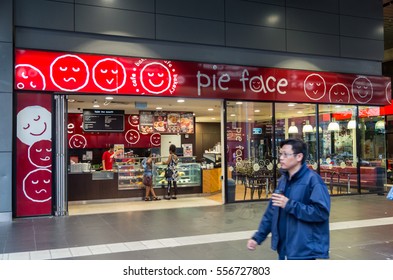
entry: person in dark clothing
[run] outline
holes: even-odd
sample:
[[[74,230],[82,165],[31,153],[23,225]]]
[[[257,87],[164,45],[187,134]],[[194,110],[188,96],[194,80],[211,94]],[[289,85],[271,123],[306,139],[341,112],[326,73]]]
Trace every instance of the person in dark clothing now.
[[[169,148],[169,155],[167,160],[165,163],[169,172],[167,173],[166,178],[168,183],[167,188],[167,194],[164,199],[177,199],[177,192],[178,194],[177,185],[177,181],[178,173],[176,168],[178,161],[178,157],[176,154],[176,146],[172,143]],[[172,197],[171,198],[171,193],[172,187],[174,192],[173,193]]]
[[[247,243],[247,248],[252,251],[265,240],[270,232],[271,234],[271,248],[277,251],[279,260],[290,259],[306,260],[317,259],[324,259],[329,258],[330,235],[329,228],[330,202],[330,196],[326,185],[319,174],[308,168],[305,162],[308,154],[308,148],[306,143],[299,139],[286,139],[280,143],[280,149],[279,156],[281,167],[281,175],[276,189],[263,216],[258,229],[252,237]]]

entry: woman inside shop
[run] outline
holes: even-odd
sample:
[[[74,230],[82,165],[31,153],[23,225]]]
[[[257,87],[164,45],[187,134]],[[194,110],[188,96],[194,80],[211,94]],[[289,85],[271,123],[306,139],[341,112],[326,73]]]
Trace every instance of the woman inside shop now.
[[[143,179],[143,183],[145,187],[146,191],[145,197],[145,201],[155,200],[159,200],[161,199],[157,197],[153,188],[152,169],[152,165],[153,161],[151,151],[149,148],[146,152],[145,157],[142,161],[142,166],[144,170]],[[152,195],[152,200],[151,198]]]
[[[165,176],[168,182],[167,189],[167,195],[164,199],[177,199],[177,181],[178,173],[176,169],[177,164],[178,162],[178,158],[176,154],[176,146],[172,143],[169,148],[169,155],[167,160],[165,163],[167,166],[167,172],[166,170]],[[173,194],[171,198],[172,187],[173,189]]]

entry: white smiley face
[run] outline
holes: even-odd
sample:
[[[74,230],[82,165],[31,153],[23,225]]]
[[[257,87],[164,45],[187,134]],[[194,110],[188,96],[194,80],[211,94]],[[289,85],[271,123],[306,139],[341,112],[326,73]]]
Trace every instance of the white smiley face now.
[[[17,136],[20,141],[29,146],[38,141],[43,140],[51,140],[51,114],[48,110],[43,107],[39,106],[29,106],[21,110],[17,115]]]
[[[137,130],[131,129],[127,131],[125,135],[125,140],[130,144],[137,144],[140,139],[140,134]]]
[[[313,73],[308,76],[307,76],[304,82],[304,89],[306,96],[307,96],[312,100],[319,100],[325,96],[326,92],[326,85],[325,81],[321,75]]]
[[[251,90],[255,92],[259,92],[262,91],[262,84],[261,80],[257,79],[252,79],[252,81],[250,83]]]
[[[169,89],[172,81],[172,77],[170,72],[168,68],[164,65],[155,61],[144,66],[140,73],[141,84],[147,91],[154,94],[158,94],[164,92]]]
[[[154,146],[160,146],[161,142],[161,135],[159,133],[155,133],[151,135],[150,138],[150,143]]]
[[[82,135],[80,134],[76,134],[72,136],[71,137],[69,140],[69,147],[72,148],[85,148],[87,144],[87,139]]]
[[[365,103],[369,102],[372,98],[373,94],[373,89],[371,81],[366,77],[362,76],[356,78],[352,84],[352,94],[355,100],[359,103]]]
[[[43,169],[39,168],[39,169],[34,170],[27,174],[23,181],[23,191],[26,197],[30,200],[34,202],[45,202],[51,199],[52,175],[51,170],[47,169]]]
[[[115,91],[124,86],[126,79],[126,70],[123,65],[123,64],[118,61],[114,59],[106,58],[108,59],[103,59],[99,61],[94,65],[93,70],[93,81],[98,87],[104,91],[110,92]]]

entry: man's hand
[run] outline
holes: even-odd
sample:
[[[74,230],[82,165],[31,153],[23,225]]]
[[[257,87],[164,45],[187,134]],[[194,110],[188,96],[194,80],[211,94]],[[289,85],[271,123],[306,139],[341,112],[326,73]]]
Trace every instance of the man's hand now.
[[[272,200],[272,204],[273,206],[277,206],[283,208],[285,208],[286,205],[289,200],[288,198],[281,194],[279,194],[273,193],[271,198]]]
[[[249,239],[247,243],[247,248],[252,251],[253,251],[255,250],[257,245],[258,245],[256,241],[253,239]]]

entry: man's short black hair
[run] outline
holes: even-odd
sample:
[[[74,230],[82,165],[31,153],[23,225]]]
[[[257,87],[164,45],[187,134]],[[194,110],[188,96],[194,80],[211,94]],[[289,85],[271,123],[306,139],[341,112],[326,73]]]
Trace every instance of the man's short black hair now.
[[[290,139],[286,139],[280,142],[280,147],[281,149],[284,145],[288,145],[292,146],[292,149],[295,154],[297,154],[302,153],[303,155],[302,163],[304,163],[306,160],[308,156],[308,145],[302,139],[296,138],[288,138]]]

